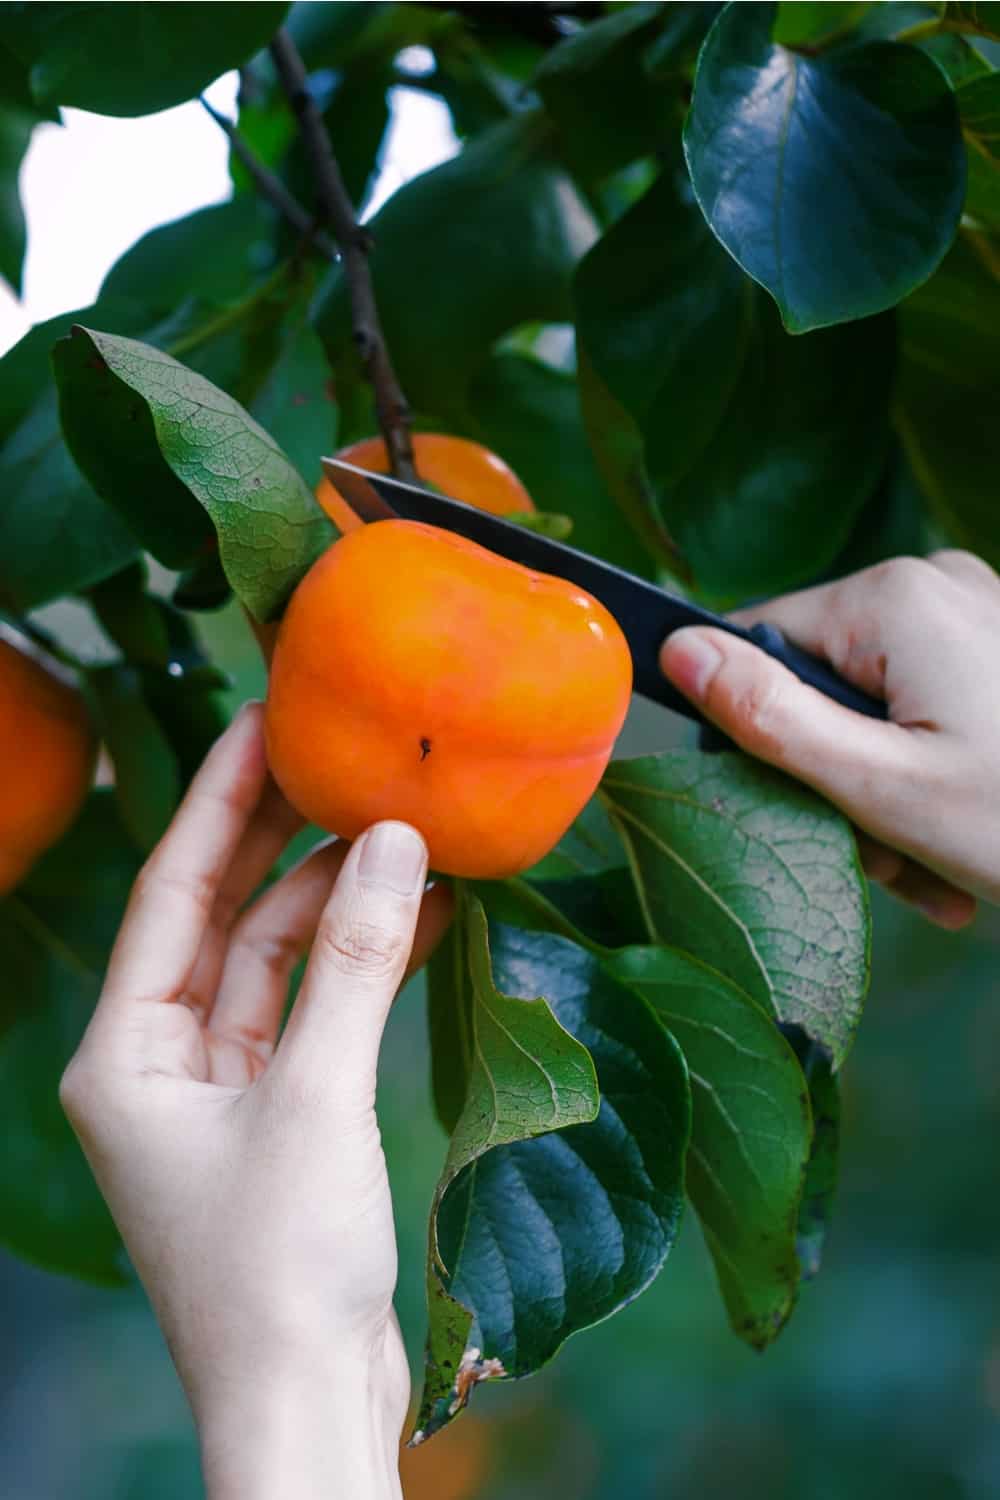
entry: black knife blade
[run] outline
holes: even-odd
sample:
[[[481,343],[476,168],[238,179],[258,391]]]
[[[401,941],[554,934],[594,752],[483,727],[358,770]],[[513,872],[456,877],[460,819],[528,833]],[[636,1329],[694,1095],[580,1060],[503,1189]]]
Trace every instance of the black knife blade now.
[[[362,470],[339,459],[322,459],[324,471],[360,519],[370,523],[388,519],[418,521],[454,532],[529,569],[567,579],[593,596],[614,616],[627,640],[633,660],[634,690],[647,698],[699,722],[706,722],[693,704],[666,680],[659,668],[659,650],[666,636],[685,625],[708,625],[750,641],[788,667],[799,678],[846,707],[876,719],[887,717],[887,705],[848,683],[826,663],[790,644],[776,627],[765,623],[746,629],[622,569],[541,534],[418,485]]]

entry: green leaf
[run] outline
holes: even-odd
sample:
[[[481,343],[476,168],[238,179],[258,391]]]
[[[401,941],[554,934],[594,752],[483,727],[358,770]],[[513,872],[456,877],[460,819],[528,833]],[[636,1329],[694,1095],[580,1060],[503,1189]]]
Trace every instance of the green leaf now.
[[[585,806],[555,847],[530,873],[532,878],[545,879],[567,876],[593,874],[620,868],[624,862],[623,848],[618,833],[598,796],[594,796]]]
[[[880,483],[859,514],[852,536],[831,567],[827,576],[831,579],[841,578],[893,557],[920,555],[930,550],[925,498],[899,444],[893,447]]]
[[[0,605],[20,613],[73,590],[82,589],[119,570],[137,555],[137,542],[124,523],[81,477],[61,439],[56,391],[50,388],[4,444],[0,458]]]
[[[127,565],[137,554],[137,541],[114,511],[98,497],[77,470],[62,440],[49,354],[54,340],[66,334],[75,321],[97,309],[64,314],[36,326],[0,361],[0,604],[20,613],[56,597],[88,587]],[[97,306],[128,333],[149,331],[156,321],[143,304],[130,299],[113,299]]]
[[[258,620],[275,615],[305,571],[336,534],[303,481],[276,444],[241,406],[205,379],[151,346],[76,326],[71,337],[57,345],[54,357],[64,431],[78,464],[104,496],[125,514],[143,541],[168,566],[186,566],[211,542],[210,518],[216,529],[223,567],[235,593]]]
[[[594,553],[640,575],[650,576],[651,561],[638,538],[621,523],[616,505],[605,487],[588,444],[581,417],[576,379],[536,359],[513,354],[495,354],[481,368],[469,390],[469,409],[473,417],[464,430],[501,455],[514,468],[541,511],[565,513],[572,522],[571,542],[575,548]]]
[[[104,114],[130,116],[146,114],[173,106],[197,95],[219,75],[246,62],[276,31],[289,11],[286,3],[259,3],[249,6],[208,3],[169,5],[154,3],[85,4],[73,3],[7,3],[2,8],[5,42],[29,70],[33,95],[38,105],[70,105]]]
[[[89,599],[102,628],[131,664],[166,667],[171,659],[171,643],[161,601],[147,593],[148,569],[143,561],[138,561],[90,590]]]
[[[21,293],[22,264],[26,246],[26,226],[19,193],[18,175],[22,159],[28,146],[37,118],[35,113],[2,104],[0,108],[0,276],[4,277],[16,295]]]
[[[382,325],[403,388],[414,407],[444,418],[463,418],[468,382],[498,336],[526,321],[563,321],[570,315],[570,281],[574,265],[596,235],[594,217],[567,174],[551,159],[549,127],[539,115],[529,112],[481,134],[460,156],[416,178],[397,192],[368,224],[375,242],[371,265]],[[331,272],[319,301],[317,325],[333,360],[351,343],[350,316],[344,272],[337,266]]]
[[[806,43],[814,45],[825,45],[833,38],[849,32],[873,7],[862,0],[821,0],[781,0],[773,30],[773,39],[782,45],[792,47]]]
[[[1000,73],[991,73],[959,87],[956,95],[968,150],[969,173],[965,207],[966,213],[993,228],[1000,228]]]
[[[558,130],[559,149],[575,173],[586,180],[600,179],[618,167],[663,145],[675,122],[675,106],[669,92],[653,80],[643,67],[643,53],[659,32],[665,5],[639,1],[585,26],[544,55],[532,80]]]
[[[478,1380],[529,1374],[554,1355],[568,1335],[613,1313],[643,1290],[658,1273],[673,1241],[681,1212],[684,1153],[689,1133],[690,1107],[684,1065],[676,1045],[643,1001],[603,972],[593,957],[561,938],[491,927],[492,974],[482,909],[470,904],[474,1055],[468,1096],[435,1200],[437,1223],[429,1269],[430,1328],[426,1385],[417,1426],[422,1439],[454,1416]],[[509,999],[542,994],[546,1000]]]
[[[951,0],[944,5],[943,24],[960,31],[976,33],[995,39],[1000,39],[1000,4],[977,0]]]
[[[711,228],[742,267],[774,296],[786,327],[795,333],[869,315],[892,307],[933,272],[954,238],[964,197],[964,157],[955,100],[940,69],[917,49],[880,41],[807,58],[770,41],[775,5],[729,4],[713,26],[700,55],[684,142],[695,193]]]
[[[163,835],[181,799],[177,763],[157,721],[143,697],[141,676],[131,667],[113,665],[93,670],[88,677],[96,699],[101,737],[111,757],[115,775],[115,793],[122,821],[141,853],[149,853]]]
[[[794,1052],[765,1011],[722,974],[682,953],[663,948],[631,947],[608,959],[609,972],[639,991],[651,1003],[679,1044],[687,1063],[692,1093],[692,1135],[687,1161],[687,1191],[701,1221],[734,1332],[761,1349],[777,1336],[792,1311],[800,1282],[796,1245],[799,1208],[812,1134],[808,1094]]]
[[[678,947],[710,964],[781,1021],[800,1025],[807,1035],[829,1049],[838,1067],[849,1050],[868,985],[870,922],[866,888],[848,822],[813,791],[735,752],[678,751],[611,763],[600,791],[629,851],[651,941]]]
[[[219,690],[228,684],[213,667],[188,665],[175,659],[168,670],[145,669],[142,674],[143,694],[164,733],[179,766],[182,784],[185,788],[200,767],[209,749],[227,726],[228,718]],[[181,665],[179,676],[175,669]]]
[[[0,905],[0,946],[4,955],[3,990],[13,1012],[13,1023],[0,1037],[0,1124],[5,1145],[0,1173],[0,1241],[16,1253],[49,1269],[113,1284],[125,1281],[118,1233],[57,1099],[58,1081],[90,1017],[138,863],[136,852],[120,823],[110,791],[94,792],[74,828],[35,868],[24,884]]]
[[[233,391],[242,398],[254,418],[276,442],[312,490],[322,478],[321,457],[335,450],[337,439],[337,409],[330,390],[330,371],[322,345],[309,320],[305,300],[276,299],[270,329],[262,317],[251,326],[250,339],[255,345],[257,367],[263,378],[256,378],[252,362],[243,366],[249,379],[246,386],[236,385]]]
[[[972,549],[996,566],[1000,565],[1000,537],[996,526],[995,482],[1000,468],[1000,429],[985,415],[992,411],[1000,394],[1000,287],[996,257],[991,245],[980,237],[962,235],[935,277],[904,304],[901,313],[901,361],[896,416],[908,459],[937,516],[957,543]]]
[[[268,270],[274,258],[271,229],[258,198],[244,196],[225,203],[212,205],[149,231],[125,252],[111,268],[102,284],[100,298],[125,297],[145,302],[165,314],[192,295],[211,303],[226,303],[245,295],[262,272]]]
[[[437,1118],[449,1137],[454,1130],[464,1108],[472,1059],[472,1008],[474,1004],[468,961],[467,914],[465,901],[458,900],[452,925],[427,964],[427,997],[432,1077],[432,1091]]]
[[[701,591],[725,602],[778,591],[809,581],[833,563],[880,474],[889,437],[888,411],[895,354],[895,327],[888,316],[795,339],[785,334],[769,300],[751,285],[710,233],[679,170],[668,168],[644,197],[599,241],[579,266],[575,285],[584,413],[601,470],[626,513],[668,530]]]
[[[808,1083],[813,1129],[813,1137],[800,1209],[796,1245],[804,1280],[814,1277],[820,1270],[827,1231],[829,1227],[839,1172],[840,1112],[839,1084],[828,1055],[796,1030],[789,1038]]]
[[[975,78],[991,75],[993,69],[980,52],[962,37],[954,33],[941,32],[917,39],[913,42],[920,50],[933,59],[945,74],[953,90],[957,90]]]

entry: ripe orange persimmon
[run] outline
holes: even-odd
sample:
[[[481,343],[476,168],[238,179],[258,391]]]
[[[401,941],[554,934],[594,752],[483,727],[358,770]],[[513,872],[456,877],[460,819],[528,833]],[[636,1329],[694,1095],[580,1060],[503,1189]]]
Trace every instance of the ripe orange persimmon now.
[[[45,665],[7,641],[0,638],[0,896],[12,890],[27,873],[33,862],[63,834],[77,815],[90,783],[93,769],[95,744],[83,699],[77,691],[59,680]]]
[[[479,1493],[485,1494],[484,1484],[490,1467],[491,1432],[487,1421],[465,1412],[462,1418],[436,1435],[432,1446],[412,1449],[401,1443],[399,1454],[399,1468],[404,1500],[471,1500]]]
[[[416,825],[428,842],[432,867],[444,873],[483,878],[505,877],[533,865],[555,844],[597,786],[628,708],[632,660],[621,630],[605,608],[573,584],[525,569],[459,537],[426,525],[399,520],[374,523],[343,536],[319,558],[296,589],[279,630],[270,676],[266,723],[270,768],[289,801],[313,822],[351,839],[375,821],[394,817]]]
[[[496,515],[536,510],[530,496],[512,469],[495,453],[471,440],[440,433],[418,433],[413,435],[414,460],[421,480],[451,497]],[[372,437],[343,448],[337,456],[347,462],[371,472],[388,473],[390,469],[384,438]],[[355,529],[362,523],[331,482],[324,477],[316,491],[317,500],[342,533]]]

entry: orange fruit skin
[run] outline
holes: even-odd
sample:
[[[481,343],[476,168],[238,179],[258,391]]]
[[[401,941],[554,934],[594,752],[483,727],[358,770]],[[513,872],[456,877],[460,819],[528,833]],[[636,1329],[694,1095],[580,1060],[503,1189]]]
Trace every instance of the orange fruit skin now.
[[[482,1487],[490,1466],[491,1434],[487,1421],[465,1412],[462,1418],[435,1435],[433,1444],[411,1449],[400,1443],[399,1468],[404,1500],[471,1500],[478,1494],[486,1492]]]
[[[47,666],[0,638],[0,895],[6,894],[20,882],[37,858],[60,838],[74,820],[91,784],[96,746],[82,696],[53,675]]]
[[[596,788],[628,708],[632,675],[630,651],[615,620],[597,601],[567,581],[537,574],[443,530],[402,520],[373,523],[342,537],[318,559],[295,591],[280,627],[271,669],[266,715],[267,747],[273,775],[289,800],[307,819],[349,839],[383,818],[403,819],[418,828],[428,843],[432,869],[473,879],[506,877],[532,866],[555,844]]]
[[[445,434],[418,433],[413,435],[414,460],[420,479],[450,497],[500,516],[536,509],[530,496],[515,473],[498,455],[470,440]],[[390,466],[384,439],[373,436],[345,448],[337,455],[345,461],[370,472],[390,473]],[[315,491],[317,500],[342,533],[357,529],[362,523],[331,482],[325,477]]]

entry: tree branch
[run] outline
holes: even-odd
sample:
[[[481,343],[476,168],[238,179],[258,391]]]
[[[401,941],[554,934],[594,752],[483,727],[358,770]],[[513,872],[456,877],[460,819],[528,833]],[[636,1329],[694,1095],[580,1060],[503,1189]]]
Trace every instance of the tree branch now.
[[[319,219],[331,228],[341,251],[350,299],[354,339],[374,392],[379,425],[384,436],[393,473],[404,480],[416,478],[411,437],[409,409],[390,360],[379,320],[368,258],[372,238],[358,222],[335,157],[326,126],[309,89],[307,71],[295,43],[285,29],[279,29],[269,47],[281,83],[296,118],[314,178]]]
[[[291,226],[308,238],[318,251],[332,262],[337,258],[336,249],[330,239],[317,227],[315,219],[288,190],[282,180],[263,163],[239,133],[235,125],[224,115],[217,111],[205,98],[200,98],[202,106],[230,140],[234,153],[247,170],[257,190],[274,205]]]

